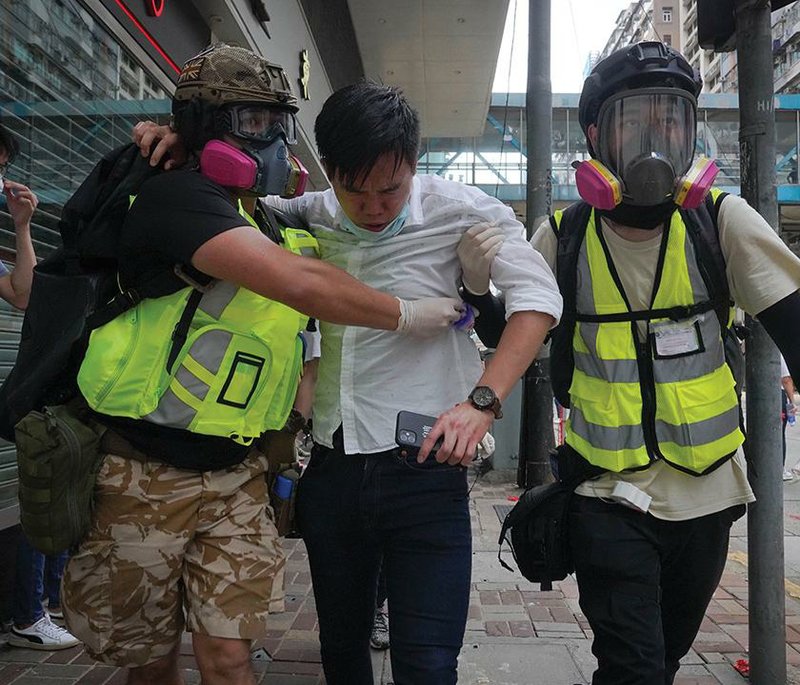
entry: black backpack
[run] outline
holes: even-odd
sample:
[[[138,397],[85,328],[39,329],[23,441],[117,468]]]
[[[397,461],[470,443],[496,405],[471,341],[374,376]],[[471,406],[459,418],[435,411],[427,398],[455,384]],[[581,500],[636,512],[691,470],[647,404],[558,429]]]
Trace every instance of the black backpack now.
[[[576,315],[577,263],[592,209],[586,202],[578,201],[564,210],[559,227],[551,215],[550,224],[557,237],[556,277],[564,304],[562,320],[552,333],[551,358],[550,368],[552,385],[555,397],[562,406],[570,407],[569,388],[572,381],[574,362],[572,345]],[[721,327],[726,359],[736,382],[737,393],[740,394],[744,375],[744,361],[736,334],[728,322],[730,308],[732,303],[726,275],[726,267],[720,244],[717,221],[719,206],[728,193],[720,193],[715,200],[709,193],[701,206],[693,210],[679,210],[698,258],[698,266],[710,296],[709,302],[695,304],[695,312],[715,310]]]
[[[122,285],[119,280],[117,259],[121,228],[131,200],[145,180],[160,172],[151,166],[134,144],[128,144],[111,151],[97,164],[64,206],[59,224],[63,245],[34,268],[32,290],[22,326],[20,346],[14,367],[0,389],[0,437],[14,441],[14,425],[32,410],[40,410],[46,405],[60,405],[78,395],[76,377],[86,349],[90,332],[136,305],[142,298],[162,296],[186,287],[187,283],[172,270],[150,278],[145,282]]]

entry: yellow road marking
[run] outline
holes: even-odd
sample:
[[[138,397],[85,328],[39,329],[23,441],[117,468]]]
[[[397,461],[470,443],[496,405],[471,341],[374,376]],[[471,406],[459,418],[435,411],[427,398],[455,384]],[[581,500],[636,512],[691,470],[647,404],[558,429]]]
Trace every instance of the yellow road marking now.
[[[800,599],[800,585],[788,579],[784,578],[784,582],[786,594],[794,598]],[[733,551],[728,553],[728,559],[742,565],[747,568],[748,563],[748,557],[745,552],[737,551]]]

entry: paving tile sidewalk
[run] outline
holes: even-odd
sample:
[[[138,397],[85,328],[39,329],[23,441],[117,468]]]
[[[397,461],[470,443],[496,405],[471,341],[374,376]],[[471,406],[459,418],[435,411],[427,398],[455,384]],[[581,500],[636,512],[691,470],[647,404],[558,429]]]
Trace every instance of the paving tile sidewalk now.
[[[570,685],[589,682],[594,665],[590,650],[591,631],[578,606],[576,583],[571,578],[556,584],[551,592],[541,592],[518,574],[505,571],[496,560],[500,524],[494,505],[510,504],[509,499],[521,491],[509,483],[492,483],[489,478],[479,480],[472,490],[471,505],[473,528],[473,581],[465,643],[460,659],[459,682],[468,685]],[[271,617],[269,635],[254,646],[254,662],[258,682],[273,685],[316,685],[323,682],[317,639],[317,624],[305,549],[301,540],[287,540],[286,613]],[[747,576],[741,553],[734,550],[691,652],[686,656],[675,685],[734,685],[748,682],[732,668],[736,660],[747,656]],[[53,653],[8,647],[0,634],[0,685],[120,685],[125,682],[125,671],[95,664],[80,647]],[[800,685],[800,601],[787,594],[787,662],[790,673],[788,682]],[[181,664],[187,685],[200,683],[189,637],[185,636]],[[392,683],[387,653],[373,652],[376,685]],[[741,548],[742,532],[734,530]]]

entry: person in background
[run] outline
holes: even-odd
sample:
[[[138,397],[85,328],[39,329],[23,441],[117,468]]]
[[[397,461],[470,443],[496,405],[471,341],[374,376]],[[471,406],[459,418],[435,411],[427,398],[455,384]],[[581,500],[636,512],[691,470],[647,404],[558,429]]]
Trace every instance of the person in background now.
[[[782,410],[781,414],[782,422],[782,449],[784,469],[783,476],[783,481],[792,481],[795,477],[794,469],[787,469],[785,465],[787,449],[786,438],[786,429],[787,425],[795,425],[796,417],[796,408],[794,403],[795,387],[784,358],[781,354],[780,359],[781,389]]]
[[[76,646],[80,642],[68,631],[54,623],[51,619],[61,617],[59,586],[67,554],[47,557],[31,546],[24,533],[20,532],[17,545],[12,606],[13,622],[8,638],[9,645],[42,650],[58,650]],[[15,266],[11,272],[0,262],[0,297],[13,306],[23,310],[27,308],[36,258],[31,237],[31,220],[38,203],[37,197],[28,187],[7,178],[7,173],[19,151],[18,143],[12,133],[0,124],[0,190],[14,227],[16,253]],[[48,600],[48,611],[42,604],[45,593]]]

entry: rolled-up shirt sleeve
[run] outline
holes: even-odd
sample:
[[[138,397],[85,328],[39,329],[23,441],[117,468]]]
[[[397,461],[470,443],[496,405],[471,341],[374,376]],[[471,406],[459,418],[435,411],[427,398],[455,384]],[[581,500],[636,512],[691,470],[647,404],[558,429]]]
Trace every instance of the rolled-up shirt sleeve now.
[[[548,314],[554,318],[554,326],[559,322],[564,304],[552,271],[541,254],[533,248],[526,238],[522,224],[516,219],[511,208],[488,196],[478,197],[475,203],[476,213],[482,216],[484,221],[495,222],[505,233],[505,240],[491,267],[491,281],[503,294],[505,302],[506,320],[517,311],[536,311]]]

